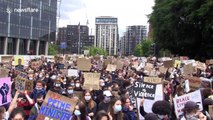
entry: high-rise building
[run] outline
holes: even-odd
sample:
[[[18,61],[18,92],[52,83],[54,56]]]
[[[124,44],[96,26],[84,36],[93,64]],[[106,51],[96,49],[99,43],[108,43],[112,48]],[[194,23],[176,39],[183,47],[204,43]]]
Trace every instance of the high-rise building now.
[[[29,53],[38,55],[41,54],[48,54],[48,43],[52,41],[55,41],[56,27],[57,4],[57,0],[0,0],[0,54],[15,54],[20,55]]]
[[[128,26],[126,31],[124,35],[121,39],[123,40],[124,44],[124,49],[125,47],[124,54],[127,55],[132,55],[133,53],[133,51],[137,44],[141,44],[142,40],[146,39],[147,37],[147,30],[146,26],[136,25],[138,26]]]
[[[67,28],[65,27],[61,27],[63,28],[59,28],[58,31],[58,38],[57,43],[60,44],[62,42],[67,42],[66,38],[67,34],[66,30],[67,32]]]
[[[102,16],[100,17],[96,17],[96,21],[95,22],[96,26],[95,30],[96,30],[94,45],[97,47],[103,48],[108,54],[109,55],[116,55],[118,50],[118,22],[117,18],[109,16]]]

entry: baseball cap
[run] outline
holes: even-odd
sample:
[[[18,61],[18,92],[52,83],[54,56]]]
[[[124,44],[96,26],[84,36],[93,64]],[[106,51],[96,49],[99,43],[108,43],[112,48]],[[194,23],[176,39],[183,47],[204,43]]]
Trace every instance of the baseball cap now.
[[[109,97],[112,96],[112,93],[108,90],[107,90],[103,92],[103,96],[104,95]]]
[[[199,109],[199,105],[196,103],[192,101],[188,101],[188,103],[187,101],[184,107],[184,109]]]

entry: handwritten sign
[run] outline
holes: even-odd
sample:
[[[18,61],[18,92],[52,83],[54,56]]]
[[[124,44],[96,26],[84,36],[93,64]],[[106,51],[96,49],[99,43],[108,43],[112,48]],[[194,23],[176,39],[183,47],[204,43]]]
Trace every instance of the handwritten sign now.
[[[209,108],[208,108],[210,116],[213,118],[213,105],[209,105]]]
[[[182,109],[184,108],[186,102],[190,101],[194,101],[195,103],[199,103],[200,105],[199,107],[201,111],[203,109],[202,104],[202,102],[200,90],[198,90],[193,92],[177,97],[173,98],[173,100],[175,108],[175,113],[178,119],[179,117],[180,119],[180,115],[184,114],[183,113]]]
[[[0,78],[4,77],[8,77],[9,71],[9,70],[4,68],[0,68]]]
[[[156,86],[156,84],[148,83],[144,82],[140,82],[138,81],[134,83],[133,89],[133,93],[134,97],[142,98],[145,97],[143,98],[154,100],[155,96]]]
[[[161,66],[160,68],[159,66],[159,71],[162,73],[166,73],[167,70],[168,69],[163,66]]]
[[[47,117],[53,120],[70,120],[73,112],[74,110],[75,105],[77,104],[77,100],[73,98],[74,99],[71,99],[67,97],[61,95],[53,92],[49,90],[44,101],[41,107],[38,115],[37,120],[45,120],[46,116]]]
[[[123,62],[118,60],[116,66],[117,69],[123,69],[124,63]]]
[[[149,83],[158,84],[162,82],[162,79],[158,77],[144,77],[144,82]]]
[[[168,68],[173,67],[174,61],[173,60],[169,60],[167,61],[163,61],[163,64],[165,68]]]
[[[206,64],[208,65],[213,64],[213,59],[209,59],[211,60],[206,60]]]
[[[177,60],[175,60],[174,64],[174,68],[175,67],[179,68],[181,64],[181,61]]]
[[[116,71],[116,65],[108,64],[106,70],[107,71],[111,71],[109,72]]]
[[[201,83],[201,79],[197,77],[194,77],[186,76],[186,80],[187,78],[189,80],[189,84],[190,88],[195,90],[199,88],[200,88]]]
[[[11,93],[10,95],[11,91],[11,78],[10,77],[6,77],[4,78],[0,78],[0,106],[8,103],[11,102],[11,95],[10,97]]]
[[[206,68],[206,67],[205,63],[203,63],[198,61],[194,62],[196,63],[196,68],[201,70],[205,70]]]
[[[88,89],[99,90],[99,85],[100,73],[84,73],[84,77],[85,79],[83,87],[84,89]]]
[[[184,65],[183,69],[183,73],[186,75],[190,75],[194,72],[193,65],[191,64],[186,64],[188,65]]]
[[[78,77],[78,70],[74,69],[69,69],[67,70],[68,74],[67,72],[68,77],[74,76]]]
[[[1,56],[1,62],[4,63],[11,62],[13,58],[13,56]]]
[[[85,71],[90,71],[91,68],[91,64],[90,59],[82,58],[78,58],[77,61],[77,66],[78,70]]]
[[[15,89],[18,90],[22,91],[26,90],[31,92],[32,90],[33,92],[33,81],[28,80],[28,75],[24,73],[20,72],[16,78],[15,83]]]

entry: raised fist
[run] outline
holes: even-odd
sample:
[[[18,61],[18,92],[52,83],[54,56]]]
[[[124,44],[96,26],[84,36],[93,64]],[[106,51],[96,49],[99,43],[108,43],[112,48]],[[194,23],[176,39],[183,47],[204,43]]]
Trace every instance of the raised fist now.
[[[7,102],[7,95],[9,91],[9,87],[5,82],[2,87],[0,89],[0,93],[2,96],[2,104],[3,104]]]

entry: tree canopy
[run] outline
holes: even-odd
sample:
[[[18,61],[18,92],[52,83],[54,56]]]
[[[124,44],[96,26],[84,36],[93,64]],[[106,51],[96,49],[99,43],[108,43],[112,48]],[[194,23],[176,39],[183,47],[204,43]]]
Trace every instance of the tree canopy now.
[[[170,50],[173,54],[182,55],[186,55],[192,58],[203,60],[209,58],[213,58],[213,0],[155,0],[155,6],[153,7],[153,11],[149,17],[150,24],[152,25],[154,43],[155,41],[159,46],[161,48]]]

